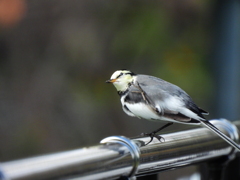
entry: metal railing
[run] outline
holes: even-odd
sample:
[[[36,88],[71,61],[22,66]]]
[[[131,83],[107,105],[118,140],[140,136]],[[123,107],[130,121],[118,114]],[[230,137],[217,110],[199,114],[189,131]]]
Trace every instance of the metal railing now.
[[[0,163],[0,179],[5,180],[60,179],[117,179],[122,176],[128,177],[130,179],[135,179],[135,177],[156,173],[162,171],[194,164],[222,157],[228,157],[224,159],[230,160],[234,158],[236,154],[236,150],[220,138],[206,128],[199,128],[166,134],[161,134],[165,141],[161,143],[154,138],[153,142],[146,146],[144,145],[149,141],[149,137],[143,137],[131,139],[121,136],[114,136],[103,139],[100,145],[52,154],[35,157],[7,162]],[[223,119],[218,120],[211,120],[211,122],[227,135],[237,142],[238,140],[238,132],[237,128],[240,129],[240,122],[236,121],[233,123]]]

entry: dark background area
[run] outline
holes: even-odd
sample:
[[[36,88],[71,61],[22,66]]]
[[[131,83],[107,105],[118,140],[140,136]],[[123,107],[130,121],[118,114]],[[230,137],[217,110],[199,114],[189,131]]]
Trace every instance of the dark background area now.
[[[121,0],[112,1],[82,0],[0,0],[0,144],[0,161],[5,161],[48,153],[94,145],[107,136],[116,135],[122,135],[130,137],[153,130],[159,124],[127,116],[122,110],[119,98],[113,85],[105,84],[105,80],[109,79],[113,72],[118,69],[129,69],[136,73],[153,75],[176,84],[186,91],[200,107],[210,112],[208,119],[224,117],[233,120],[239,118],[239,53],[239,1],[229,1],[171,0],[167,1]],[[184,126],[176,124],[171,129],[178,130]]]

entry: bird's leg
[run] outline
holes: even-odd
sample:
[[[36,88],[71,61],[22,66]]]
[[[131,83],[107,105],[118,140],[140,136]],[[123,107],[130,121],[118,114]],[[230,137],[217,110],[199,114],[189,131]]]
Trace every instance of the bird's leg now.
[[[163,139],[163,141],[165,141],[163,137],[159,135],[155,134],[158,133],[160,131],[173,124],[173,122],[169,122],[171,123],[168,123],[161,127],[150,133],[143,133],[140,135],[145,136],[149,136],[151,138],[149,142],[144,145],[147,145],[152,142],[152,141],[154,137],[157,138],[161,143],[161,139]]]

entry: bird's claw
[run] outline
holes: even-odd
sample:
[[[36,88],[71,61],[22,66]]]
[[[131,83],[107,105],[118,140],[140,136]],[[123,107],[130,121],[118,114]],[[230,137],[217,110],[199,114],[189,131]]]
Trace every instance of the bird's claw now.
[[[151,132],[153,133],[141,133],[141,136],[149,136],[151,138],[149,142],[144,145],[147,145],[152,142],[153,138],[155,138],[159,140],[161,142],[165,142],[165,140],[162,136],[155,134],[157,133]]]

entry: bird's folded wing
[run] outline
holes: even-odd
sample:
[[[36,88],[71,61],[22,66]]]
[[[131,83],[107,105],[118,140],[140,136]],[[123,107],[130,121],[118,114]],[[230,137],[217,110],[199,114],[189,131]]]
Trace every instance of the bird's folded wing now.
[[[171,99],[169,98],[178,99],[180,98],[175,94],[168,94],[170,93],[162,89],[158,86],[154,86],[152,85],[148,86],[147,84],[143,84],[139,83],[138,85],[143,93],[141,94],[143,94],[146,101],[153,110],[156,113],[160,116],[165,118],[168,119],[173,120],[184,123],[199,123],[199,121],[197,121],[190,117],[185,115],[178,110],[180,105],[178,105],[180,101],[180,104],[183,103],[182,106],[185,106],[185,102],[180,100],[177,100],[171,103],[171,108],[168,104],[167,108],[166,105],[169,103],[165,102]],[[174,106],[172,106],[172,105],[176,105]],[[188,108],[186,107],[185,107],[183,108]]]
[[[188,122],[192,120],[191,118],[184,115],[178,112],[179,113],[174,112],[174,113],[170,111],[165,111],[163,115],[163,117],[170,119],[171,119],[182,122]]]

